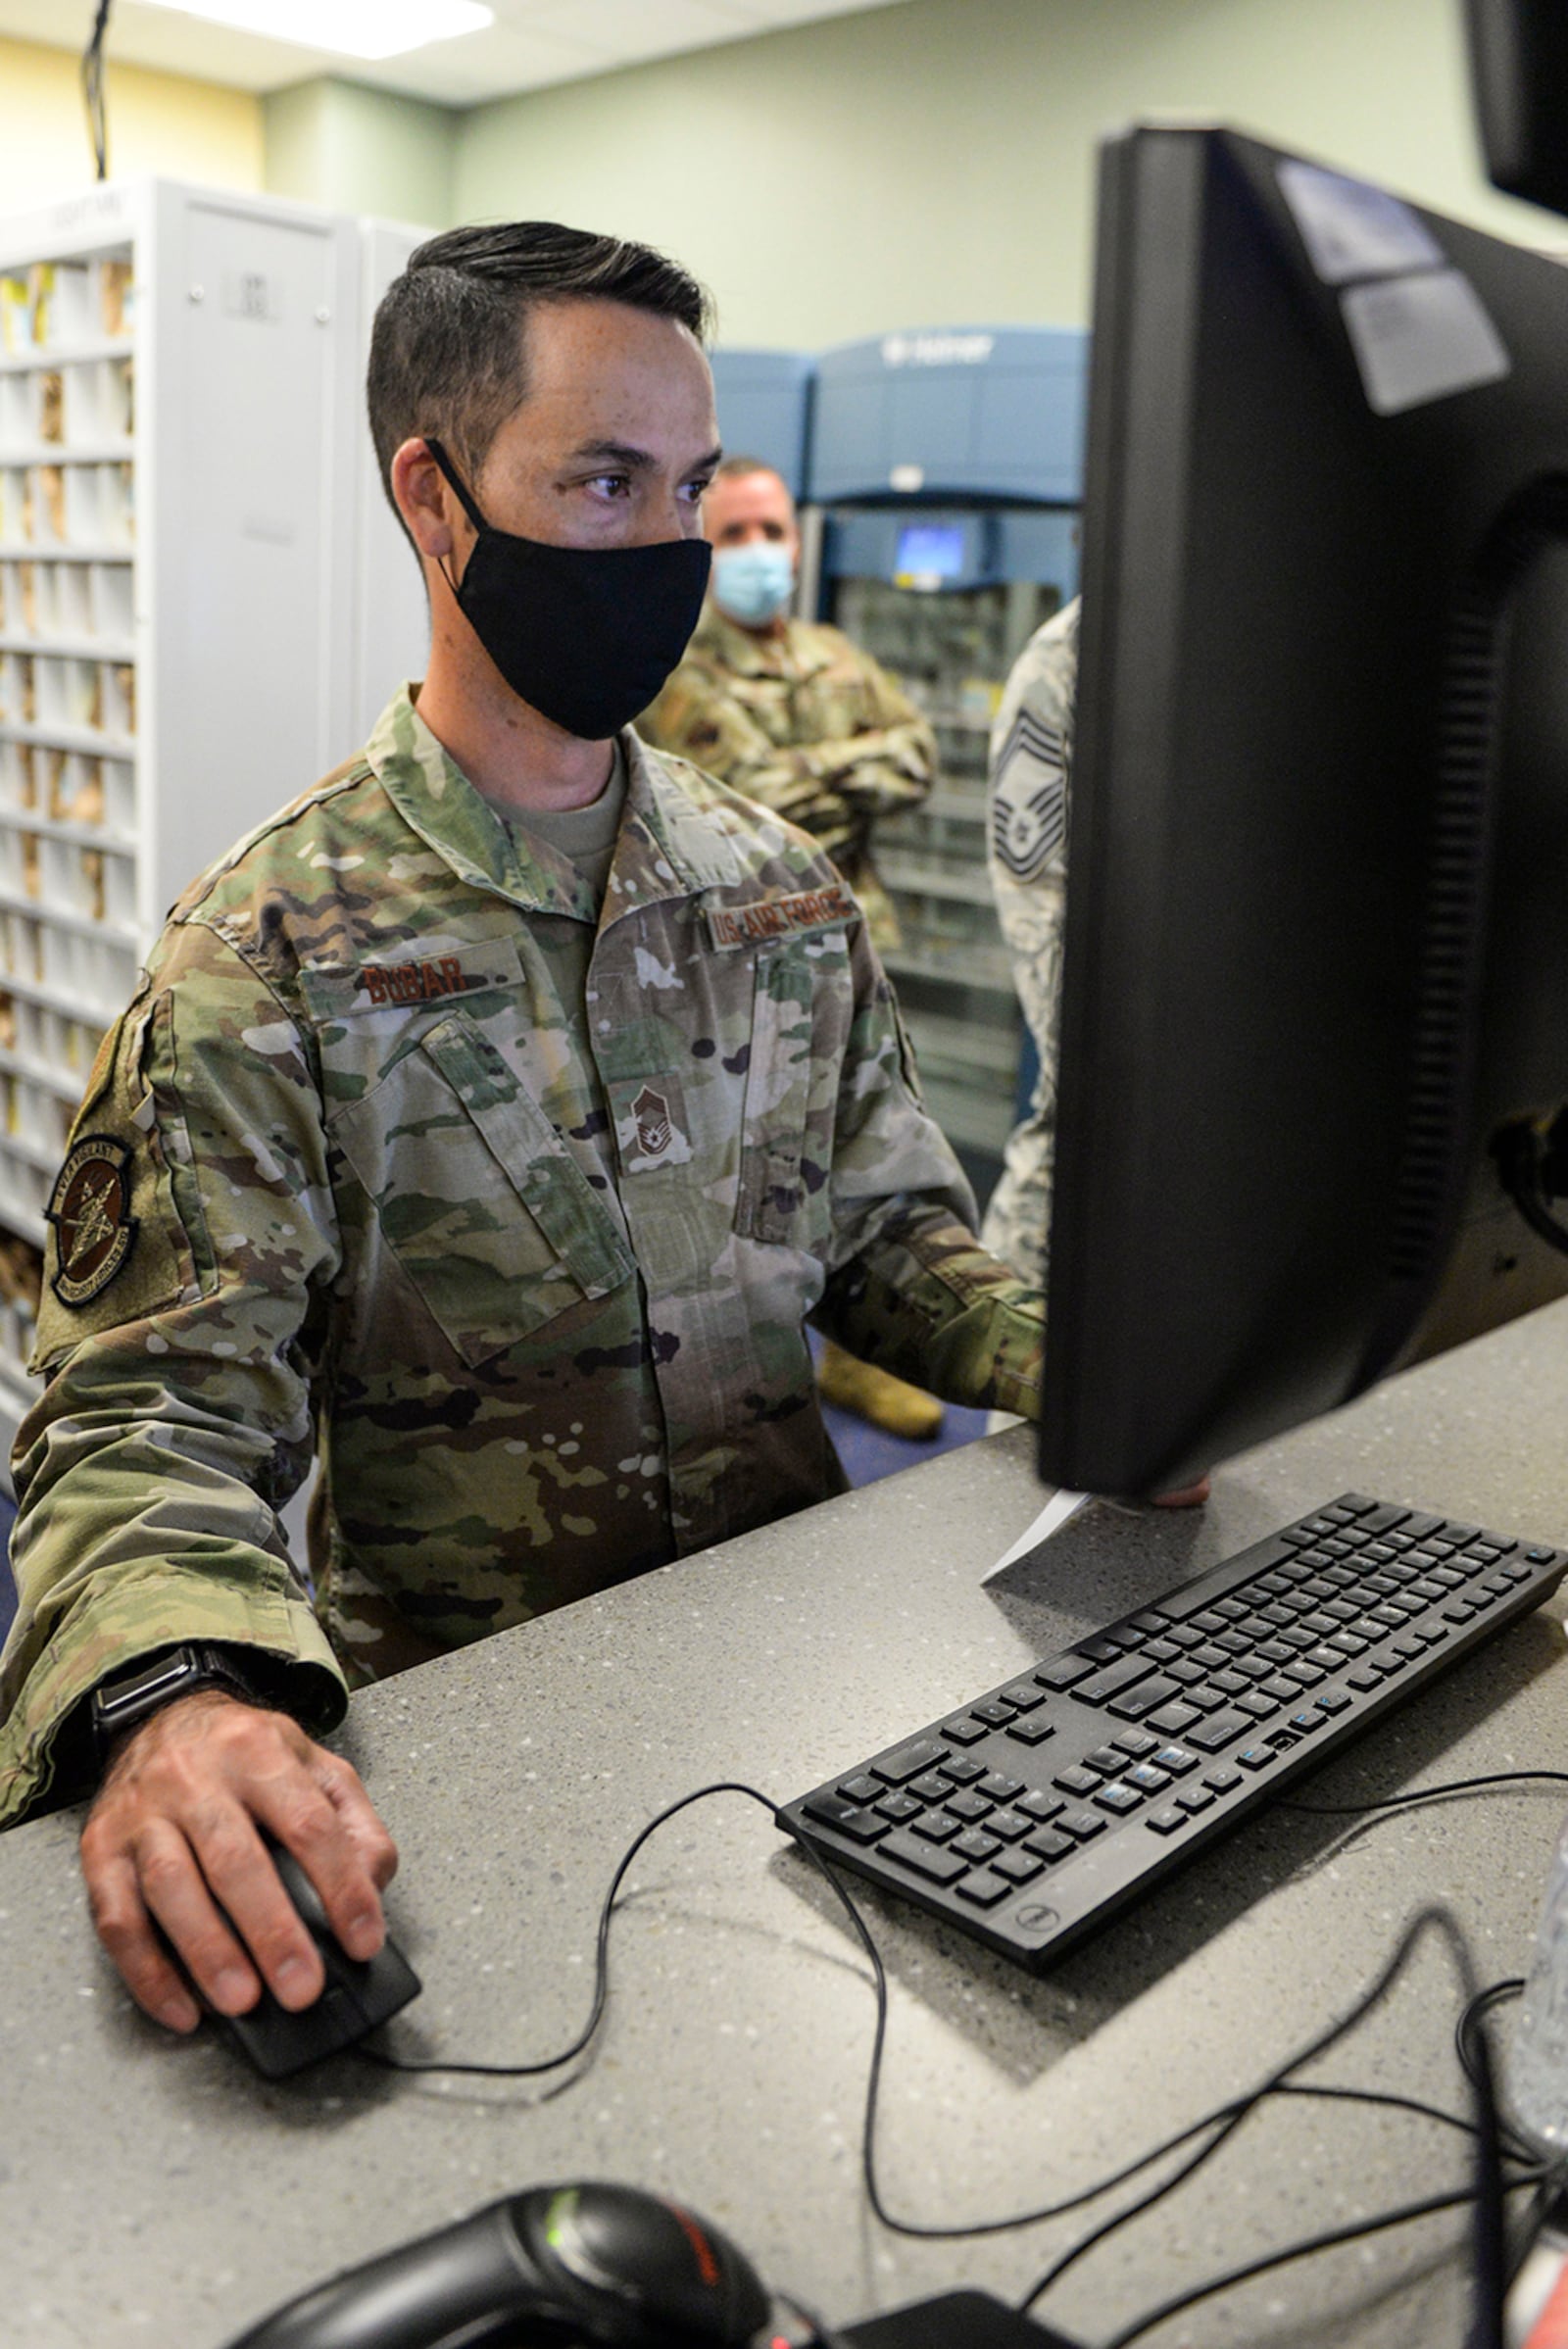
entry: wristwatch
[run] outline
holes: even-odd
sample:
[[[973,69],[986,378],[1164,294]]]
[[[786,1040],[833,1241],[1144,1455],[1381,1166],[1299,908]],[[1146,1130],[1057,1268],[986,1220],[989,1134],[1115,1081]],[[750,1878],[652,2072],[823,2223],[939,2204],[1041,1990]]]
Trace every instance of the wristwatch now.
[[[107,1763],[115,1740],[173,1700],[206,1688],[220,1688],[250,1703],[267,1702],[226,1648],[209,1643],[184,1643],[169,1648],[101,1683],[92,1692],[90,1710],[92,1737],[100,1768]]]

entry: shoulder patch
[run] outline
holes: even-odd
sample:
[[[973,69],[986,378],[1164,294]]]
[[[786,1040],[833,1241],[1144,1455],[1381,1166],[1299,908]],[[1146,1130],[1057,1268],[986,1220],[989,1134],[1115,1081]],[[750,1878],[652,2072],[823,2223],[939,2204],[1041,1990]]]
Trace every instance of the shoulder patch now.
[[[998,861],[1017,880],[1027,884],[1038,879],[1065,845],[1067,811],[1066,759],[1061,734],[1026,710],[1020,710],[1003,746],[992,790],[991,844]]]
[[[104,1291],[128,1261],[139,1226],[129,1211],[131,1150],[113,1137],[89,1134],[74,1145],[59,1174],[45,1214],[56,1231],[58,1266],[50,1285],[65,1305],[80,1308]]]

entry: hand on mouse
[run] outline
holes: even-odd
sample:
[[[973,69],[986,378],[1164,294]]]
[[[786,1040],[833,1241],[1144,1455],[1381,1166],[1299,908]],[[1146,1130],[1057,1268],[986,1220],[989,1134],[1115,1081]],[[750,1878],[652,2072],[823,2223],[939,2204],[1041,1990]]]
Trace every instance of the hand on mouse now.
[[[204,1688],[170,1703],[129,1734],[113,1759],[82,1833],[81,1859],[95,1929],[133,1996],[150,2017],[180,2032],[196,2029],[200,2011],[153,1930],[155,1918],[206,1998],[220,2014],[243,2014],[261,1994],[262,1978],[283,2007],[299,2011],[319,1995],[323,1981],[319,1955],[277,1877],[262,1837],[264,1829],[293,1852],[316,1886],[344,1951],[358,1960],[374,1956],[385,1935],[378,1895],[398,1866],[395,1846],[351,1764],[313,1741],[290,1717]]]

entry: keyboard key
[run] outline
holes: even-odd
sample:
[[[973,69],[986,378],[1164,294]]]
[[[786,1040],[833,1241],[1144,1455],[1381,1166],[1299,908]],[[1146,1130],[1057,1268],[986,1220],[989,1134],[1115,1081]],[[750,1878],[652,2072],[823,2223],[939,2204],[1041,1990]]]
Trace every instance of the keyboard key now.
[[[1177,1736],[1185,1733],[1191,1723],[1201,1717],[1198,1709],[1184,1702],[1176,1701],[1164,1706],[1157,1712],[1149,1716],[1150,1726],[1167,1736]]]
[[[870,1766],[871,1774],[889,1786],[901,1785],[916,1777],[946,1758],[947,1748],[930,1738],[922,1738],[898,1749]]]
[[[956,1744],[964,1745],[974,1743],[988,1734],[986,1724],[968,1717],[943,1723],[942,1737]]]
[[[976,1718],[992,1727],[1003,1727],[1015,1717],[1015,1708],[1004,1698],[981,1700],[971,1708]]]
[[[1224,1692],[1210,1686],[1205,1685],[1191,1688],[1186,1691],[1185,1701],[1203,1713],[1213,1713],[1224,1707],[1230,1700]]]
[[[1004,1808],[993,1812],[986,1822],[987,1832],[1008,1842],[1016,1841],[1027,1835],[1033,1823],[1028,1816],[1013,1808]]]
[[[1303,1657],[1292,1664],[1283,1668],[1281,1678],[1294,1681],[1299,1688],[1307,1688],[1318,1685],[1326,1676],[1322,1668],[1309,1662]]]
[[[1044,1692],[1027,1681],[1009,1685],[1001,1693],[1002,1699],[1009,1704],[1018,1712],[1027,1712],[1045,1702]]]
[[[1082,1758],[1087,1768],[1100,1772],[1102,1776],[1113,1777],[1121,1773],[1125,1764],[1125,1756],[1116,1743],[1096,1747]]]
[[[1169,1616],[1158,1609],[1144,1609],[1128,1618],[1131,1628],[1146,1633],[1162,1632],[1170,1622]]]
[[[840,1783],[837,1790],[841,1797],[848,1802],[861,1805],[875,1802],[885,1790],[880,1783],[864,1772]]]
[[[1174,1777],[1183,1775],[1198,1766],[1199,1756],[1180,1745],[1167,1744],[1157,1750],[1153,1757],[1156,1765]]]
[[[1201,1784],[1217,1794],[1228,1793],[1244,1783],[1241,1772],[1228,1764],[1205,1771]]]
[[[1010,1724],[1005,1734],[1017,1742],[1027,1747],[1035,1747],[1054,1736],[1054,1726],[1041,1715],[1019,1719]]]
[[[921,1841],[906,1829],[896,1829],[885,1836],[878,1854],[880,1858],[896,1861],[930,1881],[949,1885],[966,1873],[966,1862],[944,1847]]]
[[[1179,1694],[1177,1684],[1161,1675],[1109,1700],[1108,1711],[1122,1719],[1140,1720]]]
[[[1139,1788],[1142,1793],[1149,1795],[1165,1790],[1172,1783],[1170,1774],[1148,1762],[1136,1765],[1126,1772],[1126,1783]]]
[[[1352,1699],[1343,1690],[1329,1690],[1318,1695],[1314,1701],[1318,1709],[1327,1714],[1336,1715],[1349,1708]]]
[[[1126,1730],[1118,1733],[1111,1742],[1113,1747],[1134,1760],[1142,1760],[1154,1753],[1159,1740],[1139,1730]]]
[[[1196,1815],[1214,1804],[1217,1796],[1200,1783],[1199,1786],[1181,1789],[1175,1797],[1176,1804],[1191,1815]]]
[[[986,1775],[983,1764],[966,1755],[949,1756],[943,1766],[942,1775],[957,1786],[969,1786]]]
[[[1189,1814],[1173,1803],[1147,1814],[1146,1825],[1163,1836],[1176,1833],[1189,1824]]]
[[[1237,1709],[1247,1713],[1256,1720],[1268,1719],[1280,1709],[1281,1699],[1266,1696],[1257,1691],[1251,1691],[1237,1698]]]
[[[1060,1798],[1039,1790],[1031,1790],[1018,1797],[1013,1807],[1022,1812],[1034,1822],[1045,1823],[1056,1817],[1064,1807]]]
[[[959,1819],[945,1809],[936,1809],[911,1822],[909,1832],[931,1842],[945,1842],[956,1835],[962,1823]]]
[[[1023,1849],[1003,1851],[993,1864],[994,1871],[1004,1876],[1015,1885],[1030,1883],[1043,1872],[1044,1863],[1042,1859]]]
[[[1237,1759],[1244,1769],[1255,1773],[1267,1768],[1279,1758],[1275,1748],[1264,1745],[1253,1745],[1240,1750]]]
[[[1078,1699],[1091,1704],[1102,1704],[1136,1683],[1147,1678],[1152,1669],[1144,1655],[1132,1655],[1123,1657],[1077,1685],[1073,1692]]]
[[[969,1828],[952,1843],[952,1850],[976,1866],[986,1861],[1003,1848],[1001,1841],[980,1828]]]
[[[1080,1641],[1080,1652],[1102,1663],[1110,1663],[1129,1649],[1137,1647],[1139,1642],[1136,1637],[1112,1628]]]
[[[1384,1675],[1376,1666],[1362,1666],[1347,1676],[1348,1685],[1360,1692],[1369,1692],[1381,1685]]]
[[[1093,1669],[1093,1660],[1078,1653],[1069,1653],[1037,1668],[1033,1677],[1044,1688],[1057,1691],[1068,1689],[1084,1679]]]
[[[952,1783],[942,1774],[934,1771],[925,1773],[908,1783],[908,1791],[927,1803],[940,1803],[952,1790]]]
[[[971,1788],[956,1792],[949,1797],[945,1808],[956,1817],[967,1823],[972,1823],[989,1818],[993,1807],[990,1803]]]
[[[1024,1783],[1000,1773],[992,1772],[976,1784],[975,1791],[998,1803],[1009,1803],[1024,1790]]]
[[[1197,1725],[1187,1732],[1188,1741],[1206,1752],[1217,1751],[1238,1737],[1252,1733],[1256,1726],[1251,1717],[1238,1709],[1230,1709]]]
[[[1056,1824],[1060,1830],[1081,1842],[1089,1840],[1104,1831],[1107,1823],[1104,1817],[1098,1812],[1083,1810],[1071,1810],[1063,1813]]]
[[[857,1842],[867,1845],[888,1835],[888,1822],[871,1810],[845,1800],[836,1794],[823,1793],[812,1796],[805,1807],[808,1813],[818,1822]]]
[[[1063,1769],[1054,1776],[1054,1784],[1066,1792],[1075,1795],[1087,1795],[1093,1793],[1102,1783],[1102,1775],[1081,1765],[1074,1765]]]
[[[955,1888],[959,1896],[983,1909],[993,1907],[1015,1888],[1006,1879],[991,1870],[982,1868],[965,1877]]]
[[[923,1807],[917,1799],[902,1791],[886,1793],[874,1807],[882,1817],[892,1823],[902,1823],[920,1815]]]
[[[1319,1713],[1302,1710],[1289,1715],[1289,1726],[1304,1736],[1312,1734],[1324,1726],[1324,1717]]]
[[[1123,1781],[1108,1783],[1093,1798],[1096,1805],[1115,1815],[1123,1816],[1142,1806],[1145,1797],[1140,1791]]]
[[[1042,1827],[1033,1832],[1022,1848],[1037,1855],[1045,1862],[1055,1861],[1078,1849],[1078,1845],[1072,1837],[1052,1827]]]

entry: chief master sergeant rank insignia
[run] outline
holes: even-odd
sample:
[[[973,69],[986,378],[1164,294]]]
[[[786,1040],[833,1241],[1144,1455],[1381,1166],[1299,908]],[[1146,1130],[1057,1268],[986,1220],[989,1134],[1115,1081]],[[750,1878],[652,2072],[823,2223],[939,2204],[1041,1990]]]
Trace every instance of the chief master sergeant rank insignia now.
[[[1066,789],[1064,750],[1060,734],[1025,709],[1020,711],[1008,735],[998,763],[991,807],[994,854],[1018,882],[1027,884],[1037,879],[1064,842],[1066,827]]]
[[[131,1250],[139,1225],[130,1215],[129,1150],[113,1138],[89,1134],[74,1147],[61,1169],[46,1213],[56,1232],[59,1267],[50,1284],[65,1305],[79,1308],[100,1295],[123,1266]]]

